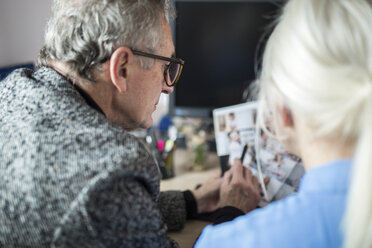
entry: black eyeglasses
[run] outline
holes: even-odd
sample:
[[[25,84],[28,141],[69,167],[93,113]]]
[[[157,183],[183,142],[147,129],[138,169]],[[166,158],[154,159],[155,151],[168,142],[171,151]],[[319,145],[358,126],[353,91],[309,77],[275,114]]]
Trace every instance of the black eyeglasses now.
[[[169,62],[166,66],[164,73],[164,78],[167,85],[167,86],[172,87],[177,83],[180,77],[183,68],[184,62],[182,59],[176,58],[170,58],[152,54],[131,49],[132,53],[136,55],[141,56],[167,61]]]
[[[165,57],[157,55],[139,51],[132,49],[131,50],[134,55],[148,57],[150,58],[163,60],[168,62],[170,63],[166,65],[164,73],[164,79],[167,85],[167,86],[172,87],[177,83],[180,77],[183,68],[184,62],[182,59]],[[100,61],[100,63],[104,63],[110,59],[110,57],[106,57]]]

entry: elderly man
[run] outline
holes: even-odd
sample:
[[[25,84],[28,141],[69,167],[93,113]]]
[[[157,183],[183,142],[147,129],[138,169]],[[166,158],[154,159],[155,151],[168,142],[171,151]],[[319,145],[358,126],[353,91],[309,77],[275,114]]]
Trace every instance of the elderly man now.
[[[224,190],[220,190],[222,179],[216,177],[197,190],[178,192],[159,192],[160,173],[145,145],[125,131],[153,125],[151,115],[156,108],[161,93],[170,94],[178,79],[184,62],[180,59],[173,58],[174,50],[168,18],[174,16],[174,11],[167,0],[124,1],[124,0],[58,0],[54,2],[53,13],[46,30],[45,43],[39,57],[39,70],[18,69],[0,84],[0,247],[177,247],[176,242],[167,237],[167,230],[181,229],[186,219],[199,213],[217,210],[218,207],[234,206],[246,212],[256,206],[259,199],[257,184],[232,183],[231,174]],[[229,198],[229,192],[245,189],[245,193],[234,194],[235,201]],[[231,218],[243,213],[235,208],[229,210]],[[245,201],[235,195],[245,195],[248,190],[251,199]]]

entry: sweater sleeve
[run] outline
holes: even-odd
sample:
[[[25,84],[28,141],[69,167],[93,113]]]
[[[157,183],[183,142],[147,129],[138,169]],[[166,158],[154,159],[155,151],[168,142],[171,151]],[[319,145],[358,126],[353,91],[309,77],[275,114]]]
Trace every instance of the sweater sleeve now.
[[[60,227],[56,229],[53,247],[178,247],[177,243],[167,236],[167,228],[163,220],[156,201],[152,198],[146,187],[141,181],[134,178],[118,178],[115,180],[111,180],[91,190],[75,203],[71,204],[70,212],[65,215]]]
[[[169,231],[174,231],[182,229],[186,221],[187,216],[186,203],[184,193],[180,191],[166,191],[160,192],[159,199],[159,208],[161,212],[164,222],[167,224]]]
[[[167,224],[170,231],[173,231],[182,229],[187,219],[193,219],[202,220],[210,222],[214,224],[219,224],[225,222],[230,221],[239,216],[244,215],[242,211],[234,207],[228,206],[218,209],[212,212],[197,214],[197,207],[195,199],[191,191],[188,190],[183,192],[179,191],[165,191],[160,193],[159,202],[159,207],[161,211],[163,218],[164,222]]]

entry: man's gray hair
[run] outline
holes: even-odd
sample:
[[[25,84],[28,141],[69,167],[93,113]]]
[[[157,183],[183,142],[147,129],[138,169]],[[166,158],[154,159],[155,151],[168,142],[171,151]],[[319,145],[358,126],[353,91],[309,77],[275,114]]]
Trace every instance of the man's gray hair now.
[[[163,16],[168,19],[175,18],[175,11],[169,0],[54,0],[52,11],[52,16],[47,25],[45,36],[45,43],[40,51],[37,66],[49,66],[50,60],[57,60],[67,64],[71,71],[76,71],[78,75],[91,81],[95,80],[92,72],[100,66],[100,62],[111,55],[114,50],[121,46],[126,46],[136,49],[144,49],[154,53],[163,39],[162,29],[162,20]]]

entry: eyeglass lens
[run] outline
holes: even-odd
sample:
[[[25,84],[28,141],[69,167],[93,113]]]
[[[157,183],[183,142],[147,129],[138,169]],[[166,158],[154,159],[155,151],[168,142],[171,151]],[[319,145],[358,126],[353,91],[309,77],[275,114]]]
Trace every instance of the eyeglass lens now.
[[[170,84],[174,84],[178,77],[178,74],[180,70],[180,64],[175,63],[171,62],[170,63],[168,67],[168,72],[170,79]]]

